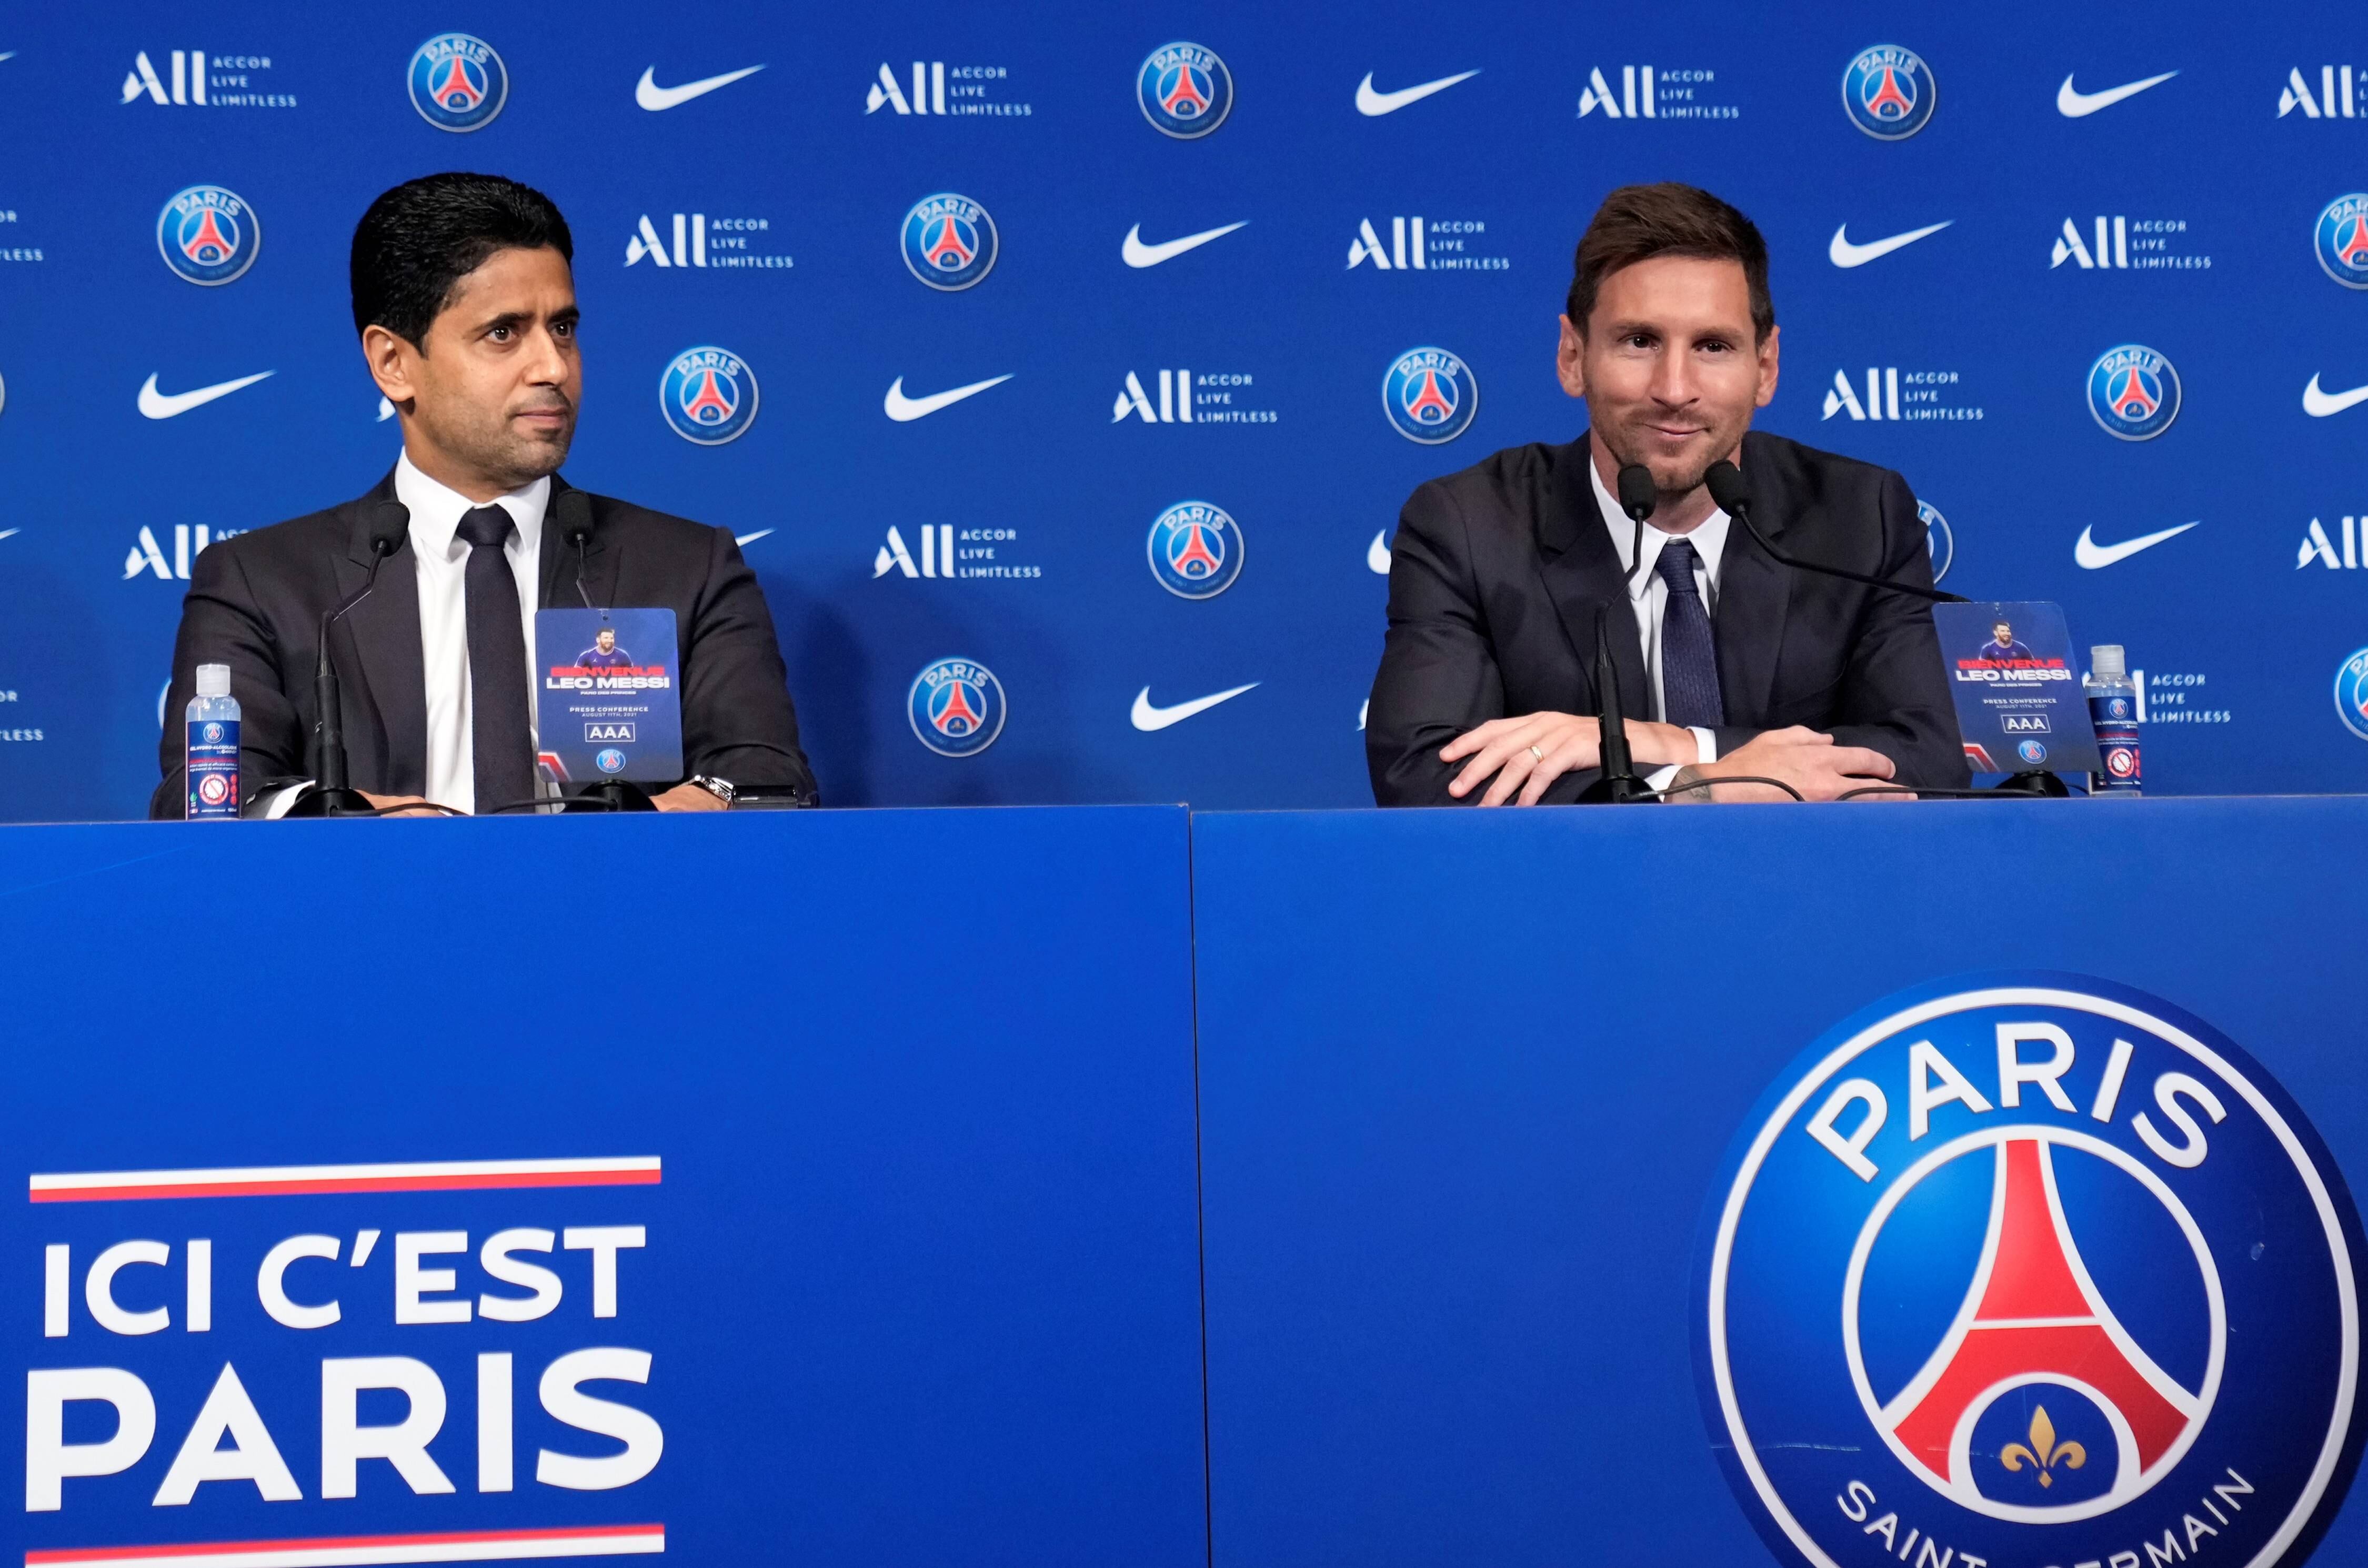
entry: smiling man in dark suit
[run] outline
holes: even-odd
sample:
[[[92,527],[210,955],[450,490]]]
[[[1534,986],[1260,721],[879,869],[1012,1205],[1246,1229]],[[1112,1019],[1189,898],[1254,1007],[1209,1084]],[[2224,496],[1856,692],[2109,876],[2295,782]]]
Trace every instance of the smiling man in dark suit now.
[[[415,180],[380,195],[357,226],[350,257],[354,321],[371,376],[400,415],[404,452],[379,486],[359,500],[218,543],[197,558],[177,640],[167,711],[180,711],[200,663],[227,663],[243,711],[242,793],[251,814],[276,814],[302,798],[312,773],[320,618],[369,580],[374,534],[393,541],[371,592],[330,631],[351,783],[381,808],[431,804],[468,813],[535,799],[534,610],[580,603],[674,610],[678,639],[682,748],[689,778],[655,797],[661,811],[723,810],[742,787],[763,784],[809,801],[814,794],[768,607],[730,532],[573,489],[556,473],[570,449],[583,388],[569,229],[543,194],[498,176],[450,173]],[[180,816],[184,770],[177,733],[167,733],[152,816]]]
[[[1717,780],[1747,775],[1780,778],[1812,801],[1884,783],[1959,789],[1970,782],[1928,605],[1908,596],[1781,566],[1712,502],[1703,475],[1718,460],[1736,462],[1755,499],[1752,517],[1788,554],[1929,588],[1931,574],[1916,500],[1901,475],[1748,429],[1777,386],[1778,340],[1762,236],[1732,205],[1691,186],[1623,187],[1608,197],[1578,245],[1556,364],[1565,391],[1588,402],[1593,427],[1568,445],[1516,447],[1415,491],[1393,543],[1387,640],[1370,700],[1366,746],[1376,801],[1383,805],[1570,802],[1600,777],[1594,654],[1598,609],[1610,607],[1613,658],[1637,767],[1656,787],[1702,786],[1676,799],[1774,800],[1781,790]],[[1656,505],[1640,536],[1614,500],[1620,471],[1634,464],[1650,470]]]

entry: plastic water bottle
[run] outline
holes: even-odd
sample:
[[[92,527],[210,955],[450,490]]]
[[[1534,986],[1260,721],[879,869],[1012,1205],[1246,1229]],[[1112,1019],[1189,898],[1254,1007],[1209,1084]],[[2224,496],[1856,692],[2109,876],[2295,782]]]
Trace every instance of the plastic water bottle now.
[[[239,819],[240,706],[230,694],[231,670],[226,664],[199,665],[196,672],[196,695],[188,705],[186,715],[187,820],[235,820]]]
[[[2124,648],[2119,645],[2100,645],[2091,647],[2091,670],[2084,684],[2105,772],[2091,775],[2091,791],[2093,795],[2136,797],[2142,793],[2137,717],[2137,693],[2126,669]]]

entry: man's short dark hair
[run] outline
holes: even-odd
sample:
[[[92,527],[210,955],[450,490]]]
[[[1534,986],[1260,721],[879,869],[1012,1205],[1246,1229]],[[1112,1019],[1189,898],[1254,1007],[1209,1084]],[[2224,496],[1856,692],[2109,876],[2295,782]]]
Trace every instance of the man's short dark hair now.
[[[467,173],[444,173],[406,182],[382,193],[370,204],[355,230],[350,255],[351,302],[357,332],[376,324],[423,349],[428,328],[446,305],[456,284],[499,250],[552,248],[572,262],[573,245],[569,228],[556,205],[543,193],[506,177]]]
[[[1673,182],[1622,187],[1611,192],[1598,210],[1576,249],[1573,281],[1566,300],[1566,314],[1583,335],[1603,279],[1619,269],[1656,256],[1671,256],[1735,260],[1742,266],[1748,284],[1755,341],[1763,341],[1776,322],[1768,279],[1768,254],[1764,239],[1751,221],[1728,202],[1698,187]]]

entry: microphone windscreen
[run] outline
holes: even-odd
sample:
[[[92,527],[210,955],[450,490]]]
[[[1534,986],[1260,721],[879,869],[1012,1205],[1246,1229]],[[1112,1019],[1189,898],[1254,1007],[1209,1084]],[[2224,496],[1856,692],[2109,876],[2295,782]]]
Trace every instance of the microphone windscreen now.
[[[1643,464],[1630,464],[1621,469],[1617,476],[1617,492],[1620,504],[1625,515],[1634,521],[1642,522],[1652,514],[1657,503],[1657,488],[1649,469]]]
[[[1731,462],[1724,460],[1712,465],[1704,473],[1704,481],[1713,502],[1722,511],[1731,515],[1749,508],[1751,501],[1747,484],[1738,469]]]
[[[374,509],[369,530],[370,549],[380,557],[390,556],[400,550],[407,534],[409,511],[401,501],[381,501]]]
[[[569,489],[559,492],[555,499],[554,509],[559,521],[562,537],[573,545],[589,540],[593,529],[589,494],[580,490]]]

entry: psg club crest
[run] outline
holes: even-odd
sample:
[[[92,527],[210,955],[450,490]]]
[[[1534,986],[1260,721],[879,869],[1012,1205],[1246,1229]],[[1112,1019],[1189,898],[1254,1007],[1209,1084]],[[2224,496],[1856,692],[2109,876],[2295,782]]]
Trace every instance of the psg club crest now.
[[[669,426],[685,439],[704,446],[721,446],[742,437],[756,418],[758,398],[757,381],[747,364],[736,356],[715,347],[700,347],[686,350],[670,361],[660,381],[661,408]]]
[[[2360,739],[2368,740],[2368,648],[2362,648],[2347,658],[2338,669],[2334,686],[2334,698],[2339,716],[2347,730]]]
[[[2166,431],[2178,416],[2180,401],[2180,382],[2176,369],[2164,356],[2140,345],[2123,345],[2109,350],[2091,366],[2087,383],[2089,406],[2098,425],[2119,438],[2134,441],[2152,439]]]
[[[2320,265],[2331,278],[2350,289],[2368,290],[2368,194],[2354,193],[2338,198],[2320,213],[2314,229],[2315,247]]]
[[[936,290],[958,291],[975,286],[993,269],[1000,245],[993,219],[980,204],[958,194],[941,193],[925,198],[909,210],[902,223],[901,244],[906,267],[917,279]]]
[[[2257,1062],[2207,1024],[2126,986],[2074,975],[2030,972],[1961,977],[1895,995],[1836,1028],[1794,1062],[1737,1136],[1704,1217],[1695,1274],[1697,1379],[1706,1421],[1737,1496],[1779,1559],[1832,1568],[1905,1564],[2237,1563],[2266,1568],[2300,1562],[2340,1506],[2359,1458],[2360,1223],[2345,1183],[2302,1112]]]
[[[166,266],[187,281],[202,286],[218,286],[233,281],[249,268],[258,254],[261,241],[260,224],[252,208],[235,194],[219,186],[199,185],[181,191],[169,199],[159,215],[156,244]]]
[[[478,131],[496,118],[505,105],[508,84],[507,71],[499,54],[484,41],[465,33],[445,33],[427,40],[414,53],[406,72],[410,98],[418,114],[438,129],[455,133]]]
[[[1900,141],[1915,135],[1929,123],[1937,103],[1937,84],[1928,65],[1913,51],[1893,45],[1878,45],[1863,51],[1850,62],[1842,80],[1842,102],[1852,123],[1864,133],[1880,141]]]
[[[1429,446],[1449,442],[1464,433],[1476,415],[1479,400],[1476,381],[1468,366],[1455,355],[1435,347],[1418,347],[1403,354],[1390,367],[1382,387],[1385,414],[1394,428],[1410,440]]]
[[[1185,501],[1166,508],[1153,523],[1145,544],[1151,574],[1167,592],[1187,599],[1204,600],[1224,593],[1239,576],[1245,559],[1243,536],[1235,520],[1224,509],[1201,501]]]
[[[1928,552],[1931,564],[1933,580],[1936,585],[1945,577],[1953,561],[1953,533],[1945,517],[1928,503],[1919,501],[1918,508],[1919,517],[1926,528]]]
[[[1198,139],[1216,130],[1227,117],[1234,101],[1233,81],[1224,62],[1213,51],[1191,42],[1174,42],[1155,51],[1138,69],[1137,100],[1146,119],[1165,135],[1178,139]]]
[[[921,670],[908,691],[908,720],[916,737],[930,750],[950,757],[971,756],[985,750],[998,737],[1008,711],[1004,690],[994,674],[984,665],[965,658],[954,657],[937,660]]]

